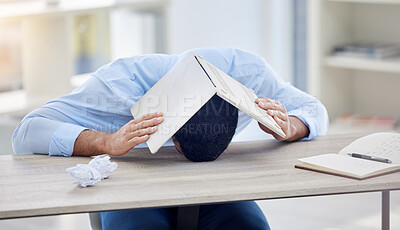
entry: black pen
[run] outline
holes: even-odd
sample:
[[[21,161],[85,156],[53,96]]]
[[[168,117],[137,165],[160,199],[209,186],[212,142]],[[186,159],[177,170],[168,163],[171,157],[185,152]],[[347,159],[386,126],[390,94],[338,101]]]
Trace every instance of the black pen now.
[[[391,160],[384,158],[377,157],[373,156],[367,155],[356,153],[348,153],[349,156],[363,159],[371,160],[380,162],[385,163],[392,163]]]

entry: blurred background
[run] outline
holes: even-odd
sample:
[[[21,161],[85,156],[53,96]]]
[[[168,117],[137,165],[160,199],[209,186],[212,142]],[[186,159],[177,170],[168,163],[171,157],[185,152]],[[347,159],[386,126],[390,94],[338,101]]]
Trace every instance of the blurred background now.
[[[67,93],[84,82],[99,67],[120,57],[151,53],[178,53],[189,49],[203,47],[235,47],[247,50],[262,56],[282,78],[321,100],[327,108],[330,116],[329,134],[345,133],[360,131],[399,130],[400,105],[397,101],[400,97],[400,0],[191,0],[0,0],[0,154],[12,154],[11,139],[12,132],[25,114],[49,100]],[[380,193],[361,194],[264,201],[259,202],[273,229],[321,229],[325,230],[344,229],[380,230]],[[0,229],[90,229],[88,214],[6,220],[0,220]],[[400,229],[400,192],[391,192],[391,229]],[[235,141],[266,139],[271,137],[259,131],[256,123],[252,123],[246,130],[235,137]]]

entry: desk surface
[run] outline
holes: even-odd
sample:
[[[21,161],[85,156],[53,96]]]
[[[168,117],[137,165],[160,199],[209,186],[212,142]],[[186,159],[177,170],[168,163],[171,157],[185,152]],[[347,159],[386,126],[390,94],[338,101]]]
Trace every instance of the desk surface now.
[[[111,158],[118,163],[118,167],[109,178],[100,182],[93,187],[81,188],[76,185],[73,178],[64,170],[79,163],[89,163],[90,157],[51,157],[43,155],[0,156],[0,219],[34,216],[138,208],[159,207],[247,200],[254,200],[336,194],[400,189],[400,172],[368,179],[361,181],[293,168],[298,158],[332,152],[337,152],[362,134],[322,136],[315,140],[306,142],[282,143],[274,140],[250,142],[234,143],[215,162],[197,163],[189,162],[172,147],[163,148],[154,156],[147,150],[134,150],[124,156]]]

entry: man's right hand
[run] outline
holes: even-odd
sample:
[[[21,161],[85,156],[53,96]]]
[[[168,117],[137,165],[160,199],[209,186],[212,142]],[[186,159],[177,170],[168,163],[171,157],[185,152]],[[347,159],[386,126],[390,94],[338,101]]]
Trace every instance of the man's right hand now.
[[[154,133],[157,129],[157,125],[163,121],[162,115],[161,111],[157,113],[147,114],[137,119],[133,119],[122,127],[116,132],[111,134],[105,141],[105,146],[106,153],[111,155],[116,156],[122,155],[126,153],[134,147],[148,140],[150,134]]]
[[[163,120],[161,111],[156,113],[151,113],[130,121],[114,133],[109,133],[87,130],[83,131],[78,137],[75,142],[73,155],[79,155],[90,156],[102,154],[108,154],[114,156],[119,156],[125,154],[134,147],[148,140],[150,134],[156,132],[158,124],[162,123]]]

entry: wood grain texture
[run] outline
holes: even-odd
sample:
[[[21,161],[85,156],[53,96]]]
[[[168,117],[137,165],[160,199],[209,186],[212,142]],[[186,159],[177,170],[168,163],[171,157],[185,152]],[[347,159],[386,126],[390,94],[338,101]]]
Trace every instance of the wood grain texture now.
[[[236,143],[232,143],[226,151],[214,162],[194,163],[187,160],[172,147],[163,147],[155,156],[146,149],[133,150],[126,155],[110,159],[118,163],[118,167],[109,178],[100,182],[93,187],[81,188],[74,183],[74,179],[64,170],[79,163],[88,163],[91,158],[85,157],[53,157],[42,155],[0,156],[0,219],[46,215],[114,210],[123,209],[161,207],[234,201],[268,199],[363,192],[400,189],[400,172],[368,179],[362,181],[324,174],[293,168],[299,158],[328,153],[335,153],[355,139],[366,134],[362,133],[321,137],[311,141],[288,143],[279,142],[274,140]]]

